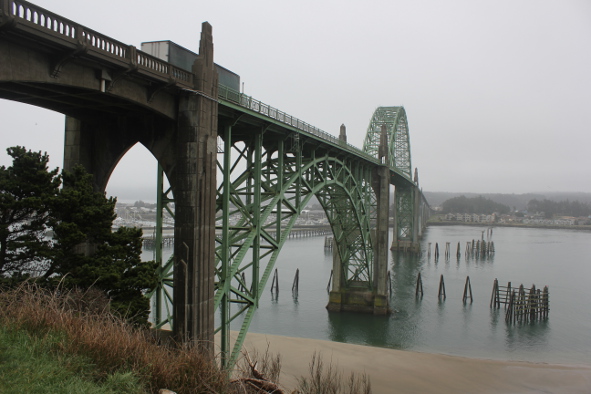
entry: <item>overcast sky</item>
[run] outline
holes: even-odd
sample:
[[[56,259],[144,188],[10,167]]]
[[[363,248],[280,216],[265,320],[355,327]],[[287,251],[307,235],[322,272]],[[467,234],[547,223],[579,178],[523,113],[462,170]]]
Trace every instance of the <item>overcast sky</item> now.
[[[521,193],[559,191],[591,191],[591,2],[587,0],[385,1],[360,1],[284,0],[252,1],[141,0],[82,2],[78,0],[36,0],[36,4],[125,43],[139,47],[143,41],[171,40],[197,53],[202,21],[209,21],[213,27],[215,62],[239,74],[245,85],[245,93],[337,136],[341,123],[346,124],[349,142],[361,148],[370,118],[378,106],[404,106],[408,116],[413,167],[419,167],[420,184],[425,191]],[[4,148],[18,144],[50,153],[53,167],[62,165],[64,115],[0,99],[1,139],[0,164],[10,164]],[[117,167],[107,191],[123,200],[148,199],[143,192],[155,187],[155,161],[143,147],[134,147]]]

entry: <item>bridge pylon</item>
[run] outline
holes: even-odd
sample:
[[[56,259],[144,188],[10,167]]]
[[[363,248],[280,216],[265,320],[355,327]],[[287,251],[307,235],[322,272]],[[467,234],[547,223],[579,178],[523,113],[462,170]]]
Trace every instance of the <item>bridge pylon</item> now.
[[[394,216],[393,237],[392,244],[390,249],[394,251],[418,252],[420,248],[420,235],[422,231],[422,224],[420,221],[421,194],[417,187],[412,185],[396,185],[394,201]]]
[[[339,248],[333,246],[333,283],[327,307],[328,311],[337,312],[346,311],[370,313],[383,315],[390,313],[387,285],[388,257],[388,230],[389,208],[390,175],[387,156],[388,156],[387,144],[388,134],[385,125],[382,129],[380,148],[380,160],[382,165],[375,167],[372,176],[372,187],[376,197],[375,204],[376,228],[372,231],[373,261],[371,284],[360,281],[344,281],[343,263],[340,256]]]

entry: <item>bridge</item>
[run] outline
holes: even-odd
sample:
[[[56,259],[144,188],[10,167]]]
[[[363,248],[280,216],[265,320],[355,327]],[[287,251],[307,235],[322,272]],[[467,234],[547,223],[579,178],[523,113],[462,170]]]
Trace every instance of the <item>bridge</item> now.
[[[65,130],[64,170],[81,163],[94,177],[94,189],[104,192],[110,175],[122,157],[137,141],[147,148],[158,161],[158,213],[167,208],[174,216],[174,257],[165,262],[158,251],[161,283],[154,295],[154,326],[171,325],[177,340],[199,341],[206,350],[214,352],[214,335],[219,332],[222,363],[228,366],[236,359],[254,313],[282,247],[306,205],[315,197],[326,213],[334,238],[334,278],[327,307],[331,311],[361,311],[379,314],[389,313],[387,290],[388,249],[416,250],[430,210],[419,188],[417,171],[412,173],[407,115],[403,107],[380,107],[373,113],[362,150],[347,143],[346,128],[342,125],[338,138],[238,91],[239,76],[214,63],[212,27],[203,22],[198,54],[185,53],[185,63],[164,60],[148,52],[158,43],[148,43],[144,52],[26,1],[0,0],[0,98],[17,101],[63,113],[66,117]],[[393,239],[389,244],[390,186],[395,185]],[[241,327],[232,346],[230,324]],[[171,187],[164,191],[164,173]],[[160,237],[162,216],[158,220]]]

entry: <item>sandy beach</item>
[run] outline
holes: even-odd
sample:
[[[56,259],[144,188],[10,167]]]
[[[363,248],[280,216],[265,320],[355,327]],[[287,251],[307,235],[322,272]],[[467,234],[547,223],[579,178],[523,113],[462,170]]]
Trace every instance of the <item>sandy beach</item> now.
[[[249,333],[245,342],[245,349],[251,352],[256,349],[259,353],[264,353],[268,345],[271,353],[281,353],[282,365],[281,385],[289,389],[295,387],[297,376],[307,376],[309,363],[314,352],[321,354],[325,364],[332,361],[347,377],[351,371],[369,374],[373,393],[502,393],[591,393],[591,365],[559,365],[477,359],[363,346],[319,340]]]

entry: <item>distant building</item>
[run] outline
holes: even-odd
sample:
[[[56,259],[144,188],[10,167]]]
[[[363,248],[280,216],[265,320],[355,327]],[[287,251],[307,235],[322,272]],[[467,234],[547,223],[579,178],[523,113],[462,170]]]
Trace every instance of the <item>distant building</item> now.
[[[444,216],[446,221],[456,221],[470,223],[493,223],[497,221],[497,217],[496,214],[488,215],[484,214],[466,213],[448,213]]]

